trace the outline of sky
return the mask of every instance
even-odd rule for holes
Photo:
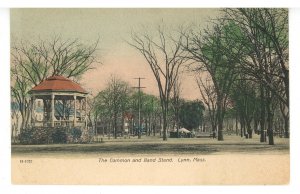
[[[171,28],[175,29],[181,25],[188,25],[195,24],[201,29],[208,25],[207,21],[211,18],[216,17],[219,13],[219,9],[118,9],[42,9],[11,9],[11,42],[26,41],[33,42],[39,39],[51,40],[56,34],[64,39],[71,39],[78,38],[82,43],[90,45],[96,42],[98,38],[100,40],[97,53],[98,60],[102,63],[97,65],[96,69],[91,70],[84,74],[79,83],[93,95],[104,89],[106,84],[111,76],[116,76],[127,82],[132,86],[137,86],[136,76],[146,78],[140,82],[144,88],[144,92],[158,95],[158,91],[155,79],[148,64],[141,54],[126,42],[131,40],[130,35],[131,31],[139,31],[143,26],[151,31],[158,25],[162,23]],[[191,75],[185,74],[182,78],[182,97],[191,100],[201,98],[195,80]]]

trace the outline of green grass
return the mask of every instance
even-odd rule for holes
[[[172,155],[195,154],[199,154],[203,155],[210,154],[229,154],[233,153],[246,154],[289,154],[289,139],[281,138],[275,138],[275,145],[272,146],[267,143],[259,143],[259,136],[255,135],[252,139],[246,139],[233,135],[229,135],[224,137],[224,141],[217,141],[216,139],[206,138],[183,138],[179,139],[175,138],[170,138],[166,141],[164,141],[159,137],[148,137],[144,136],[140,139],[135,138],[125,139],[120,137],[117,139],[112,139],[104,138],[102,143],[98,142],[87,144],[62,144],[40,145],[12,145],[12,156],[34,156],[39,157],[76,156],[74,157],[81,156],[85,157],[88,156],[97,156],[120,155],[149,155],[153,154],[158,155]]]

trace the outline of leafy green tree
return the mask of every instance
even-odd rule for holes
[[[258,100],[257,88],[256,84],[252,81],[248,81],[245,79],[239,79],[237,80],[236,80],[232,88],[232,95],[230,95],[230,96],[234,103],[234,107],[236,110],[239,116],[239,120],[241,125],[241,136],[245,136],[248,138],[252,138],[252,134],[253,130],[251,126],[252,121],[254,120],[255,114],[256,113],[257,113],[259,98]]]
[[[103,91],[99,92],[96,98],[95,113],[105,115],[105,113],[108,117],[112,118],[112,126],[113,130],[114,138],[117,138],[118,122],[119,118],[123,119],[123,114],[126,110],[127,108],[126,106],[129,99],[130,89],[129,84],[114,76],[112,76],[108,82],[106,87]],[[121,122],[123,127],[123,120]]]
[[[147,94],[141,91],[140,95],[141,97],[141,120],[143,120],[143,123],[145,127],[145,131],[147,132],[147,135],[151,135],[149,134],[151,133],[155,134],[158,122],[159,116],[161,111],[160,107],[160,103],[159,98],[153,95]],[[138,92],[133,92],[130,97],[130,101],[128,107],[128,111],[133,115],[135,119],[135,123],[138,123],[138,100],[139,96]],[[135,133],[137,134],[137,130]]]
[[[186,41],[184,46],[185,50],[189,53],[189,57],[197,63],[195,65],[192,70],[198,72],[202,76],[209,76],[213,84],[216,100],[216,107],[215,111],[218,131],[218,140],[223,141],[223,121],[226,109],[226,106],[230,89],[235,79],[235,69],[240,57],[243,57],[244,46],[242,42],[238,42],[233,37],[231,31],[237,31],[236,26],[230,23],[220,21],[219,23],[216,23],[210,28],[201,32],[192,29],[189,33],[186,34]]]
[[[253,8],[249,9],[224,9],[225,14],[224,19],[233,23],[238,26],[243,35],[241,37],[245,44],[246,53],[244,53],[246,57],[242,58],[239,64],[239,68],[244,74],[256,80],[260,84],[261,112],[261,119],[260,123],[261,129],[261,141],[263,141],[264,131],[265,127],[266,127],[268,132],[270,145],[274,145],[273,132],[274,109],[278,99],[285,105],[283,115],[288,117],[289,101],[289,77],[288,54],[288,11],[285,9],[268,9]],[[265,118],[266,118],[267,127],[265,125]]]
[[[110,138],[111,130],[111,125],[113,116],[111,107],[112,105],[111,99],[109,94],[107,90],[102,90],[94,97],[93,101],[94,101],[92,109],[92,115],[93,113],[95,131],[99,132],[98,131],[98,124],[99,122],[103,124],[104,126],[104,123],[106,128],[107,126],[109,131],[108,133]],[[105,131],[103,128],[102,134],[103,136],[105,135]]]
[[[183,102],[183,103],[180,107],[179,111],[179,115],[180,125],[190,130],[195,129],[201,125],[203,121],[204,104],[200,101],[196,100],[197,101],[191,101]]]

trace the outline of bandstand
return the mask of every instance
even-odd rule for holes
[[[42,82],[38,85],[32,88],[29,93],[31,95],[32,105],[32,117],[31,122],[32,126],[39,127],[80,127],[87,128],[87,92],[78,84],[69,79],[62,76],[53,76],[48,78]],[[37,110],[42,110],[42,118],[38,119],[36,118]]]

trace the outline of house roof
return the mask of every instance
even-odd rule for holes
[[[38,85],[32,88],[30,92],[49,91],[55,91],[68,92],[72,92],[87,93],[87,91],[83,89],[80,85],[62,76],[53,76],[51,77],[50,77],[45,80]]]

